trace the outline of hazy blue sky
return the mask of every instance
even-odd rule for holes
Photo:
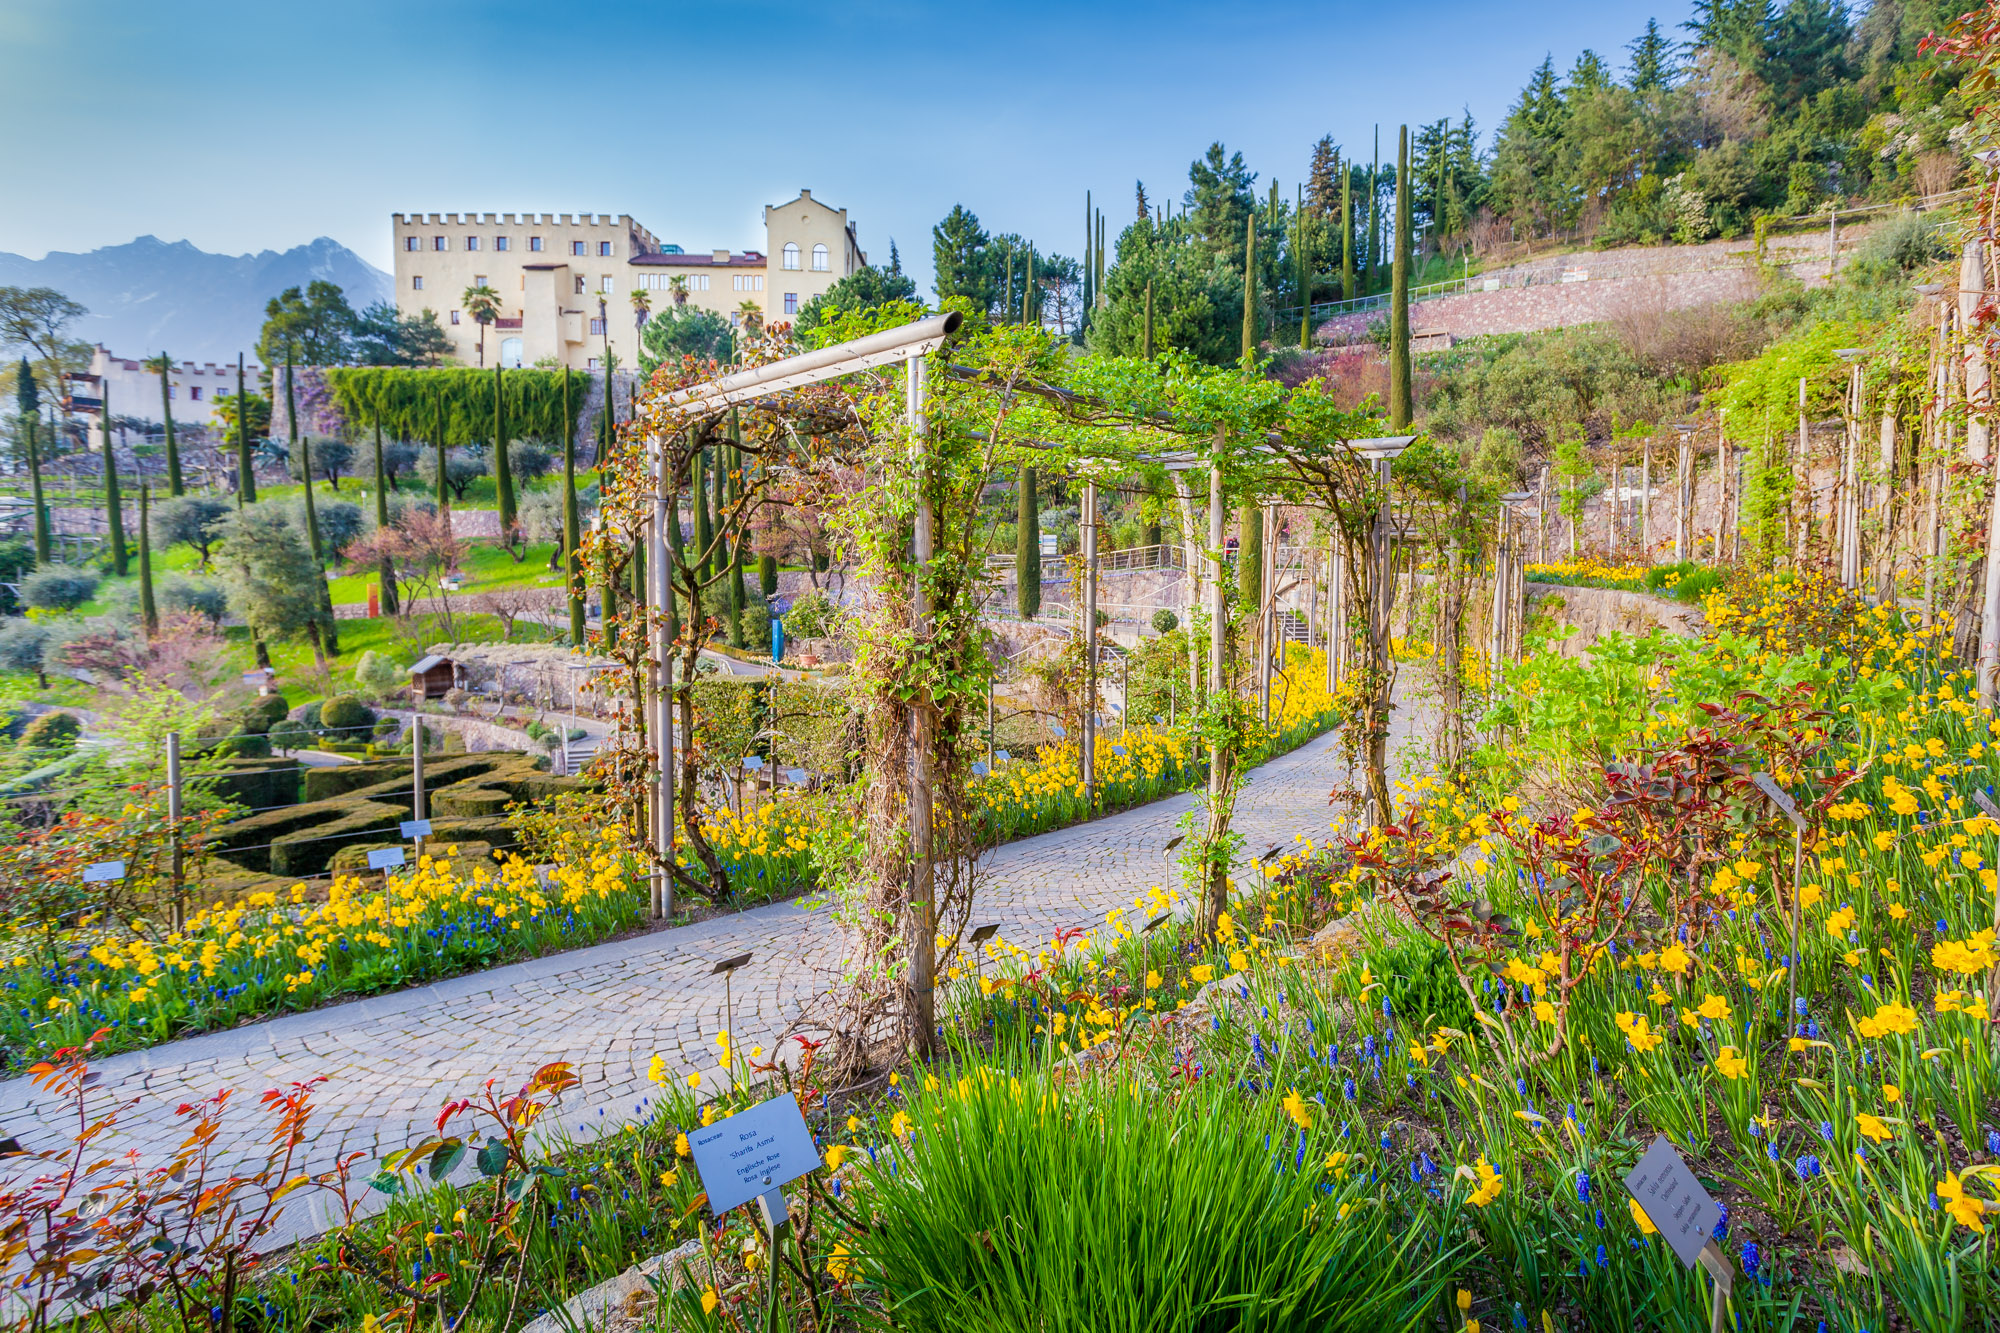
[[[1042,4],[920,3],[465,3],[430,0],[166,4],[133,0],[0,0],[0,249],[32,256],[122,242],[144,232],[231,254],[332,237],[388,267],[392,211],[630,212],[664,239],[695,249],[762,245],[759,208],[807,187],[854,218],[872,261],[885,260],[891,236],[927,287],[930,227],[956,201],[970,206],[990,229],[1018,231],[1061,253],[1080,253],[1084,190],[1095,190],[1115,230],[1131,217],[1135,178],[1156,198],[1185,189],[1187,162],[1217,138],[1290,194],[1323,132],[1365,156],[1375,121],[1392,155],[1394,126],[1471,112],[1487,136],[1545,51],[1564,69],[1588,46],[1624,69],[1625,47],[1652,13],[1674,30],[1689,8],[1618,0],[1487,3]]]

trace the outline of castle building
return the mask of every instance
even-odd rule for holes
[[[607,350],[619,366],[636,366],[640,331],[646,319],[678,303],[716,312],[739,325],[750,316],[778,322],[794,316],[805,304],[868,262],[846,210],[831,208],[803,189],[795,199],[763,209],[766,249],[741,252],[719,249],[693,253],[662,241],[627,214],[394,214],[393,220],[396,304],[406,317],[432,310],[452,342],[452,355],[460,364],[566,365],[579,370],[600,368]],[[462,305],[465,292],[480,285],[495,291],[501,313],[484,332]]]
[[[88,371],[66,373],[69,410],[88,420],[92,446],[101,445],[104,386],[109,385],[114,416],[158,423],[164,419],[160,376],[147,359],[124,358],[99,345],[94,348]],[[167,389],[173,418],[177,426],[210,425],[216,421],[214,402],[219,395],[236,393],[236,364],[174,362],[169,369]],[[245,386],[252,395],[263,391],[258,364],[250,362],[245,365]]]

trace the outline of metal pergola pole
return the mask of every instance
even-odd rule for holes
[[[1084,674],[1084,710],[1081,720],[1080,781],[1085,790],[1086,807],[1094,800],[1094,758],[1097,729],[1097,650],[1096,635],[1098,547],[1097,488],[1094,480],[1086,480],[1081,509],[1082,567],[1083,584],[1080,611]]]
[[[657,436],[652,442],[655,476],[653,520],[649,531],[647,557],[653,617],[651,628],[654,661],[650,672],[654,700],[653,739],[659,769],[653,802],[653,836],[658,859],[653,878],[653,913],[658,918],[670,917],[674,910],[674,763],[671,641],[667,635],[672,595],[671,573],[666,536],[667,524],[678,521],[673,482],[666,469],[667,450]]]

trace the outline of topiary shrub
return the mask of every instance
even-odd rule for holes
[[[1179,623],[1177,615],[1173,610],[1166,608],[1159,608],[1152,614],[1151,623],[1154,630],[1160,633],[1170,633],[1176,629]]]
[[[73,750],[82,730],[82,723],[73,714],[58,711],[41,715],[28,725],[21,735],[21,744],[26,747],[63,752]]]
[[[72,611],[95,596],[99,584],[99,576],[88,571],[57,565],[52,565],[36,570],[21,581],[21,598],[30,608],[58,611]]]
[[[318,721],[319,730],[337,740],[362,741],[376,720],[376,713],[351,694],[339,694],[328,699],[321,705]]]
[[[408,683],[408,674],[390,658],[373,650],[363,651],[354,671],[354,678],[358,687],[377,698],[386,698],[397,692]]]
[[[271,758],[272,748],[268,736],[263,732],[253,732],[245,730],[228,737],[217,747],[220,753],[231,757],[249,759]]]
[[[280,752],[295,752],[299,750],[312,748],[315,738],[315,733],[300,723],[287,718],[273,725],[265,737],[270,747]]]
[[[242,731],[261,735],[268,731],[271,725],[285,718],[289,711],[289,706],[281,694],[274,693],[262,696],[245,706],[240,717]]]

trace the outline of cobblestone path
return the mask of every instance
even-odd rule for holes
[[[576,1133],[623,1121],[651,1089],[646,1068],[657,1051],[677,1077],[713,1067],[724,999],[723,979],[709,975],[714,962],[749,950],[754,957],[731,981],[738,1045],[770,1044],[805,1003],[824,993],[838,969],[839,935],[825,916],[783,902],[683,927],[496,968],[416,988],[110,1057],[97,1066],[113,1094],[143,1099],[121,1119],[114,1147],[154,1161],[176,1149],[184,1133],[173,1120],[174,1107],[223,1086],[238,1090],[231,1133],[249,1132],[255,1094],[286,1082],[328,1075],[317,1096],[320,1133],[306,1167],[317,1170],[345,1151],[378,1157],[427,1132],[444,1100],[471,1092],[489,1075],[511,1088],[547,1060],[571,1061],[583,1083],[564,1105],[563,1125]],[[1023,945],[1039,944],[1061,928],[1089,927],[1167,876],[1166,845],[1193,797],[1183,795],[1002,846],[984,859],[972,923],[999,922],[1002,937]],[[1335,735],[1326,735],[1254,771],[1236,811],[1248,861],[1271,846],[1327,832],[1329,791],[1346,780]],[[70,1128],[38,1113],[37,1093],[25,1078],[0,1083],[0,1123],[32,1149],[64,1146]],[[319,1228],[300,1216],[286,1230]]]

